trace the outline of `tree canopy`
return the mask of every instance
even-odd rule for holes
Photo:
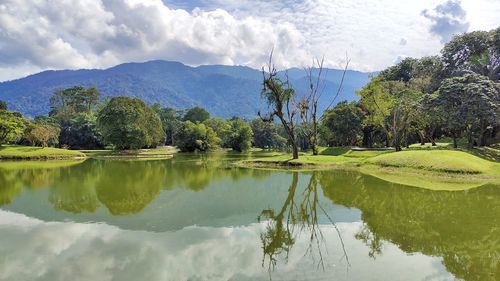
[[[152,147],[160,144],[164,142],[165,133],[162,129],[161,121],[152,108],[148,107],[143,101],[137,98],[121,97],[114,97],[109,102],[98,114],[97,119],[97,127],[101,132],[106,143],[114,145],[118,149],[137,149],[145,147]]]

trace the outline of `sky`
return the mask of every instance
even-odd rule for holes
[[[267,62],[270,51],[274,49],[274,61],[279,68],[310,66],[314,59],[324,57],[326,67],[343,68],[347,56],[350,60],[349,69],[363,71],[377,71],[398,62],[405,57],[418,57],[437,54],[445,43],[455,34],[477,30],[490,30],[500,26],[500,0],[281,0],[199,0],[193,1],[165,0],[0,0],[0,81],[11,80],[49,69],[105,68],[126,62],[138,62],[159,59],[177,61],[194,66],[206,64],[244,65],[259,69]]]

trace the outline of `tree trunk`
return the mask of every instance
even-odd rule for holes
[[[396,134],[394,135],[394,139],[393,143],[396,150],[396,151],[400,151],[402,150],[401,146],[401,142],[398,134]]]
[[[318,155],[319,153],[317,145],[313,143],[311,146],[312,146],[313,155]]]
[[[418,131],[418,135],[420,140],[420,145],[423,145],[421,146],[425,145],[425,142],[424,133],[423,133],[420,131]]]
[[[298,147],[294,139],[292,143],[291,146],[292,144],[293,159],[297,159],[299,158],[298,153]]]
[[[485,124],[483,123],[486,123],[482,120],[481,119],[480,126],[479,142],[479,146],[485,146],[486,144],[486,133],[488,130]]]
[[[454,134],[453,139],[453,145],[455,149],[458,148],[457,139],[457,138]]]

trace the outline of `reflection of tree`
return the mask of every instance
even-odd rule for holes
[[[377,255],[381,255],[382,253],[382,242],[379,236],[375,235],[370,231],[369,227],[365,224],[364,224],[362,228],[356,233],[355,238],[362,241],[366,245],[370,248],[370,250],[368,254],[371,258],[375,259]]]
[[[260,235],[263,246],[264,257],[263,260],[263,266],[265,262],[266,256],[269,258],[269,267],[276,265],[277,260],[277,256],[286,253],[286,259],[288,254],[295,241],[292,229],[295,218],[293,209],[295,208],[294,199],[298,181],[298,172],[293,172],[292,182],[288,191],[288,195],[283,205],[278,213],[277,213],[272,209],[263,210],[261,214],[258,218],[259,222],[263,218],[269,219],[269,222],[266,228],[266,232]],[[286,215],[286,225],[284,221]]]
[[[0,164],[0,205],[11,203],[12,198],[22,190],[22,187],[32,189],[50,186],[54,181],[58,174],[59,169],[56,168],[70,166],[79,163],[75,161],[59,161],[55,162],[45,161],[2,161]]]
[[[53,205],[57,209],[63,210],[74,213],[89,212],[93,212],[98,208],[99,203],[95,189],[95,184],[100,175],[97,171],[101,170],[98,162],[92,161],[87,161],[80,165],[60,169],[58,176],[55,180],[49,194],[49,200]]]
[[[498,265],[500,258],[500,186],[487,186],[467,191],[433,191],[388,183],[376,178],[348,172],[333,171],[321,173],[320,180],[325,195],[335,203],[361,209],[364,226],[356,236],[370,245],[370,254],[374,256],[381,253],[381,241],[385,240],[398,245],[400,249],[408,253],[420,252],[427,255],[442,257],[445,267],[458,278],[470,281],[481,280],[500,280],[500,271]]]
[[[257,177],[261,178],[269,176],[271,173],[268,171],[248,169],[236,168],[227,161],[233,160],[224,153],[198,153],[196,154],[180,154],[176,155],[170,160],[165,163],[169,187],[176,185],[180,185],[190,190],[197,191],[201,191],[214,181],[221,180],[228,178],[237,181],[244,177]]]
[[[2,170],[0,168],[0,206],[5,205],[11,203],[12,198],[18,194],[21,190],[21,183],[17,177],[17,173],[12,171]]]
[[[279,256],[285,255],[285,261],[287,260],[289,251],[293,247],[297,235],[304,232],[308,234],[309,240],[309,245],[306,252],[314,258],[316,252],[319,259],[319,263],[324,269],[323,258],[324,237],[319,226],[318,208],[323,214],[332,224],[336,229],[343,247],[343,242],[339,232],[335,224],[323,207],[319,204],[318,189],[318,182],[317,173],[313,173],[310,178],[309,182],[298,199],[295,198],[298,184],[299,172],[293,172],[291,185],[289,187],[287,196],[279,212],[272,209],[263,210],[258,218],[259,222],[263,218],[268,220],[265,232],[261,234],[261,240],[264,254],[263,259],[263,266],[268,258],[268,268],[270,269],[275,267]],[[343,248],[345,257],[349,263],[344,246]]]
[[[103,162],[103,169],[104,173],[102,173],[99,180],[96,185],[96,190],[99,201],[105,205],[112,214],[117,215],[121,215],[139,212],[150,203],[159,192],[165,179],[164,165],[156,161],[122,161],[112,160]]]

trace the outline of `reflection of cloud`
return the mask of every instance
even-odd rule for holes
[[[422,11],[422,15],[432,21],[430,32],[440,37],[442,43],[448,42],[454,35],[459,34],[465,32],[469,29],[469,23],[466,19],[466,11],[462,8],[461,4],[461,0],[448,0],[444,3],[437,5],[431,12],[427,9]]]
[[[0,260],[0,280],[74,280],[219,280],[268,280],[268,273],[261,265],[262,256],[259,235],[266,224],[253,224],[242,227],[189,227],[175,232],[153,233],[142,231],[129,231],[102,224],[58,223],[47,223],[18,214],[0,211],[0,249],[2,253],[9,253]],[[374,261],[370,260],[366,254],[368,250],[361,242],[353,238],[355,232],[360,228],[360,223],[339,223],[338,225],[343,235],[352,265],[347,276],[345,262],[339,262],[342,253],[335,229],[328,225],[321,226],[329,251],[325,271],[317,270],[314,262],[304,255],[309,242],[307,232],[299,236],[287,264],[278,264],[277,271],[272,273],[274,278],[288,280],[293,278],[303,280],[328,279],[336,275],[339,280],[386,280],[388,276],[399,276],[403,279],[412,280],[421,280],[431,276],[439,280],[451,279],[442,267],[436,268],[436,259],[417,254],[408,256],[390,243],[384,249],[384,255]]]

